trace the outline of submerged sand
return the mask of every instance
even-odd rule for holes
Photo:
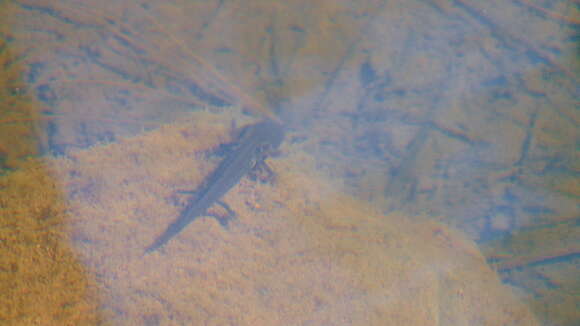
[[[72,152],[65,157],[53,158],[47,166],[61,189],[66,207],[66,232],[60,237],[71,244],[70,250],[97,293],[98,314],[105,323],[133,325],[537,325],[533,315],[498,278],[474,244],[460,233],[434,221],[397,214],[383,215],[370,205],[345,195],[338,181],[330,179],[316,169],[315,155],[295,151],[287,141],[282,147],[280,156],[267,160],[276,175],[275,181],[267,183],[245,179],[225,196],[224,201],[237,215],[226,230],[212,217],[200,217],[159,251],[144,256],[143,251],[178,214],[187,196],[177,195],[176,190],[195,189],[221,158],[207,156],[207,151],[230,140],[231,118],[205,112],[139,136]],[[38,312],[40,320],[52,318],[51,312]],[[225,210],[215,207],[211,213],[226,214]],[[73,321],[82,314],[70,314]]]

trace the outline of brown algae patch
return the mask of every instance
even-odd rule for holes
[[[0,325],[99,325],[103,319],[97,308],[98,302],[91,274],[87,275],[85,269],[69,246],[69,240],[65,226],[67,218],[66,204],[58,185],[48,172],[45,165],[36,159],[21,162],[17,171],[0,176]]]

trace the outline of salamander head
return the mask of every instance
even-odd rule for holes
[[[279,123],[270,119],[268,119],[253,125],[254,136],[268,143],[272,149],[278,148],[283,140],[285,132],[283,126]]]

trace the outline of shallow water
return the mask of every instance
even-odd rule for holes
[[[66,171],[91,178],[70,182],[80,188],[71,191],[61,177],[54,181],[59,191],[47,197],[60,206],[101,203],[110,185],[143,186],[139,180],[157,179],[140,193],[124,193],[116,205],[129,215],[105,220],[82,209],[100,223],[87,228],[95,234],[75,233],[64,211],[42,208],[60,218],[30,229],[36,241],[45,241],[36,232],[57,224],[70,239],[72,252],[82,257],[75,284],[98,289],[115,282],[94,275],[100,262],[89,261],[124,243],[133,250],[145,242],[137,216],[142,216],[147,236],[157,235],[178,212],[184,200],[172,194],[176,190],[193,188],[221,159],[212,152],[218,145],[235,140],[235,128],[266,117],[280,119],[289,130],[277,161],[301,164],[300,155],[334,190],[366,203],[384,215],[401,214],[413,221],[436,221],[460,230],[475,242],[506,285],[547,325],[572,325],[577,318],[575,292],[579,254],[578,235],[578,79],[577,46],[578,4],[568,1],[359,1],[355,5],[344,1],[274,3],[266,1],[222,2],[30,1],[4,2],[2,33],[3,103],[0,133],[0,168],[9,179],[21,169],[31,169],[26,161],[30,156],[85,163]],[[114,175],[108,183],[95,176],[104,160],[87,153],[108,153],[103,147],[134,142],[156,144],[151,133],[178,124],[182,134],[157,141],[177,144],[188,140],[191,152],[132,152],[126,168],[100,172],[131,171],[132,164],[149,167],[133,176]],[[132,306],[120,295],[118,304],[106,304],[101,320],[115,320]],[[164,155],[186,155],[193,166],[142,165]],[[247,179],[232,197],[252,202],[260,194]],[[152,325],[168,322],[158,315],[142,319]],[[146,217],[145,211],[167,212],[161,220]],[[225,236],[207,219],[214,238]],[[127,230],[123,238],[111,239],[116,230]],[[304,167],[284,164],[284,172]],[[6,245],[7,256],[15,257],[13,247]],[[16,224],[6,212],[7,226]],[[31,298],[25,288],[17,296]],[[25,255],[41,254],[28,247]],[[21,277],[16,267],[9,278]],[[148,198],[145,205],[131,197]],[[59,249],[58,256],[73,258]],[[191,130],[179,123],[198,126]],[[176,171],[189,177],[175,178]]]

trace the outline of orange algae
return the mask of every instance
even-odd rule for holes
[[[54,179],[47,173],[47,169],[40,161],[33,159],[20,163],[20,169],[0,177],[0,287],[0,324],[7,325],[98,325],[102,320],[97,310],[98,302],[92,290],[90,278],[74,253],[70,250],[65,226],[66,216],[66,206],[60,190]]]

